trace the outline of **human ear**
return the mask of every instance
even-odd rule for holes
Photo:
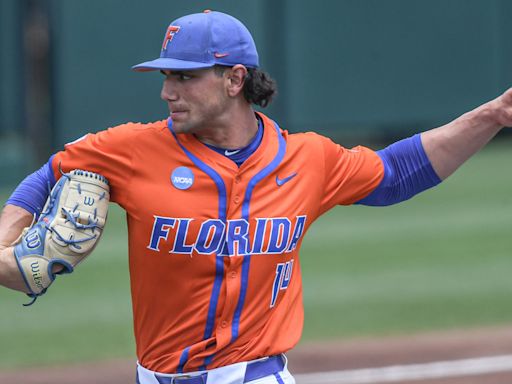
[[[248,72],[246,67],[240,64],[234,66],[228,71],[226,71],[227,91],[229,96],[233,97],[237,95],[242,92],[246,76]]]

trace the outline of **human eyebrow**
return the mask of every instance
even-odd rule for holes
[[[194,74],[190,71],[180,71],[164,70],[160,70],[161,74],[167,77],[170,76],[178,78],[181,80],[186,80],[190,79],[194,77]]]

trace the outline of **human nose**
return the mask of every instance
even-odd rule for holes
[[[161,92],[161,98],[165,101],[174,101],[178,99],[176,88],[177,87],[173,86],[172,81],[168,78],[166,78],[163,82],[163,84]]]

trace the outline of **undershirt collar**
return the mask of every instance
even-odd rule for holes
[[[263,125],[261,120],[257,115],[258,125],[258,130],[255,136],[248,145],[242,148],[236,149],[230,149],[220,148],[209,144],[203,143],[207,146],[213,150],[223,155],[236,163],[239,168],[243,163],[246,160],[254,153],[259,146],[262,140],[263,136]]]

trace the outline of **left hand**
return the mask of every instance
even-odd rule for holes
[[[510,88],[501,95],[488,103],[489,108],[490,116],[499,126],[504,127],[512,127],[512,88]]]

